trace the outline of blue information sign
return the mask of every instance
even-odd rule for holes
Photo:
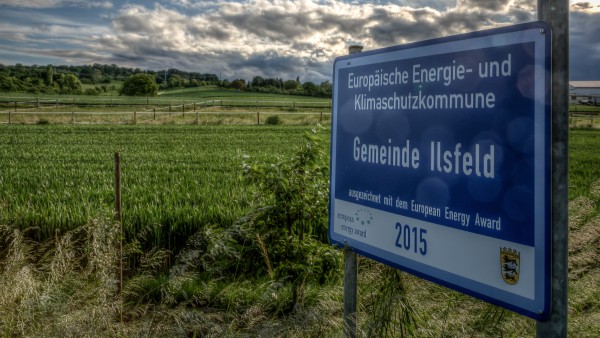
[[[333,119],[331,152],[331,179],[329,233],[332,244],[350,247],[358,253],[542,321],[548,316],[550,287],[551,171],[551,84],[550,27],[541,21],[387,48],[336,58],[334,65]]]

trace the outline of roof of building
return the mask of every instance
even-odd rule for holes
[[[600,81],[569,81],[570,88],[600,88]]]

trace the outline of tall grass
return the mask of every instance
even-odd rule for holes
[[[304,176],[313,171],[292,163],[312,163],[294,144],[305,144],[302,131],[287,127],[252,129],[251,137],[234,127],[197,128],[174,126],[153,129],[133,126],[104,128],[71,128],[51,126],[13,126],[16,133],[2,133],[0,151],[2,171],[0,175],[0,205],[3,218],[0,227],[0,333],[5,336],[98,337],[342,337],[343,288],[340,267],[329,264],[327,279],[319,280],[319,266],[340,254],[317,240],[323,229],[316,226],[324,211],[312,213],[313,206],[322,209],[322,204],[307,198],[320,196],[322,171],[317,169],[319,183]],[[359,260],[359,310],[357,319],[358,337],[522,337],[535,335],[535,321],[363,258]],[[571,133],[569,248],[569,335],[575,337],[600,337],[600,177],[600,158],[594,153],[600,143],[597,132],[576,130]],[[148,204],[128,204],[128,208],[140,207],[129,215],[146,213],[125,246],[125,262],[135,256],[135,270],[127,270],[122,299],[117,289],[119,228],[111,221],[112,162],[97,161],[94,157],[105,152],[112,159],[113,143],[122,146],[124,157],[136,161],[124,163],[124,184],[138,189],[124,191],[150,195]],[[47,228],[45,240],[31,241],[38,229],[13,222],[21,216],[6,212],[14,207],[13,193],[25,206],[19,210],[38,226],[77,215],[66,207],[73,202],[87,218],[76,226]],[[179,235],[183,249],[175,256],[152,240],[161,237],[173,242]],[[253,187],[239,179],[240,165],[246,161],[252,182],[263,188]],[[79,177],[78,171],[89,166],[109,170],[106,178],[98,170]],[[106,182],[106,192],[86,188],[85,182]],[[287,191],[300,192],[289,204],[277,204]],[[230,184],[225,190],[192,192],[204,186],[219,188],[217,182]],[[221,215],[196,223],[190,213]],[[195,156],[189,147],[207,152],[207,160]],[[290,215],[289,219],[269,212],[276,208]],[[232,212],[226,201],[245,204]],[[137,153],[148,142],[155,151]],[[220,153],[206,148],[217,147],[212,139],[219,139]],[[304,217],[310,217],[314,224],[298,222]],[[294,171],[301,174],[299,178],[287,177]],[[162,154],[181,153],[173,159]],[[296,137],[303,141],[285,143]],[[298,240],[304,228],[304,241]]]
[[[43,242],[29,241],[22,230],[0,226],[0,235],[2,239],[0,268],[0,331],[3,336],[45,336],[49,337],[70,336],[86,337],[101,336],[117,336],[121,330],[116,320],[120,305],[116,287],[116,241],[118,237],[113,224],[105,219],[101,218],[91,221],[82,227]]]

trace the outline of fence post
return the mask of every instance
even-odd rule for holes
[[[257,110],[257,125],[260,125],[260,114]]]
[[[115,220],[119,223],[120,237],[120,243],[119,248],[120,254],[119,285],[118,284],[119,291],[120,295],[122,291],[123,281],[123,265],[122,256],[123,250],[122,246],[123,230],[122,224],[121,203],[121,174],[120,155],[119,151],[114,154],[115,176]]]
[[[182,104],[182,113],[185,113],[185,101],[183,101]]]
[[[39,97],[36,97],[36,108],[39,109]]]
[[[136,124],[137,122],[137,113],[138,112],[134,111],[133,116],[133,123]]]
[[[8,123],[10,126],[11,122],[11,111],[8,111]]]
[[[193,110],[196,111],[196,102],[193,102]]]
[[[169,116],[171,116],[172,108],[171,104],[169,104]]]
[[[200,112],[196,111],[196,123],[198,126],[199,122],[199,113]]]
[[[322,123],[323,116],[323,112],[321,110],[320,115],[319,123]]]
[[[153,108],[153,120],[156,120],[156,108]]]
[[[72,110],[71,123],[74,124],[75,122],[74,113]]]

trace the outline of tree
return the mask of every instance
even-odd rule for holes
[[[308,81],[303,84],[303,88],[305,95],[312,96],[316,96],[319,90],[319,87],[315,84],[312,82]]]
[[[120,93],[121,95],[136,96],[156,96],[158,93],[158,85],[153,75],[143,73],[139,73],[131,76],[125,80],[122,86]]]
[[[80,94],[82,91],[82,85],[79,79],[75,75],[71,74],[62,74],[58,81],[58,84],[60,88],[60,94]]]
[[[246,86],[245,80],[241,79],[234,79],[229,85],[229,87],[235,89],[239,90],[243,90],[247,87]]]
[[[287,90],[297,90],[297,89],[302,86],[296,81],[294,80],[288,80],[283,83],[283,88]]]
[[[52,86],[53,82],[54,71],[53,66],[49,64],[46,68],[46,85],[51,86]]]

